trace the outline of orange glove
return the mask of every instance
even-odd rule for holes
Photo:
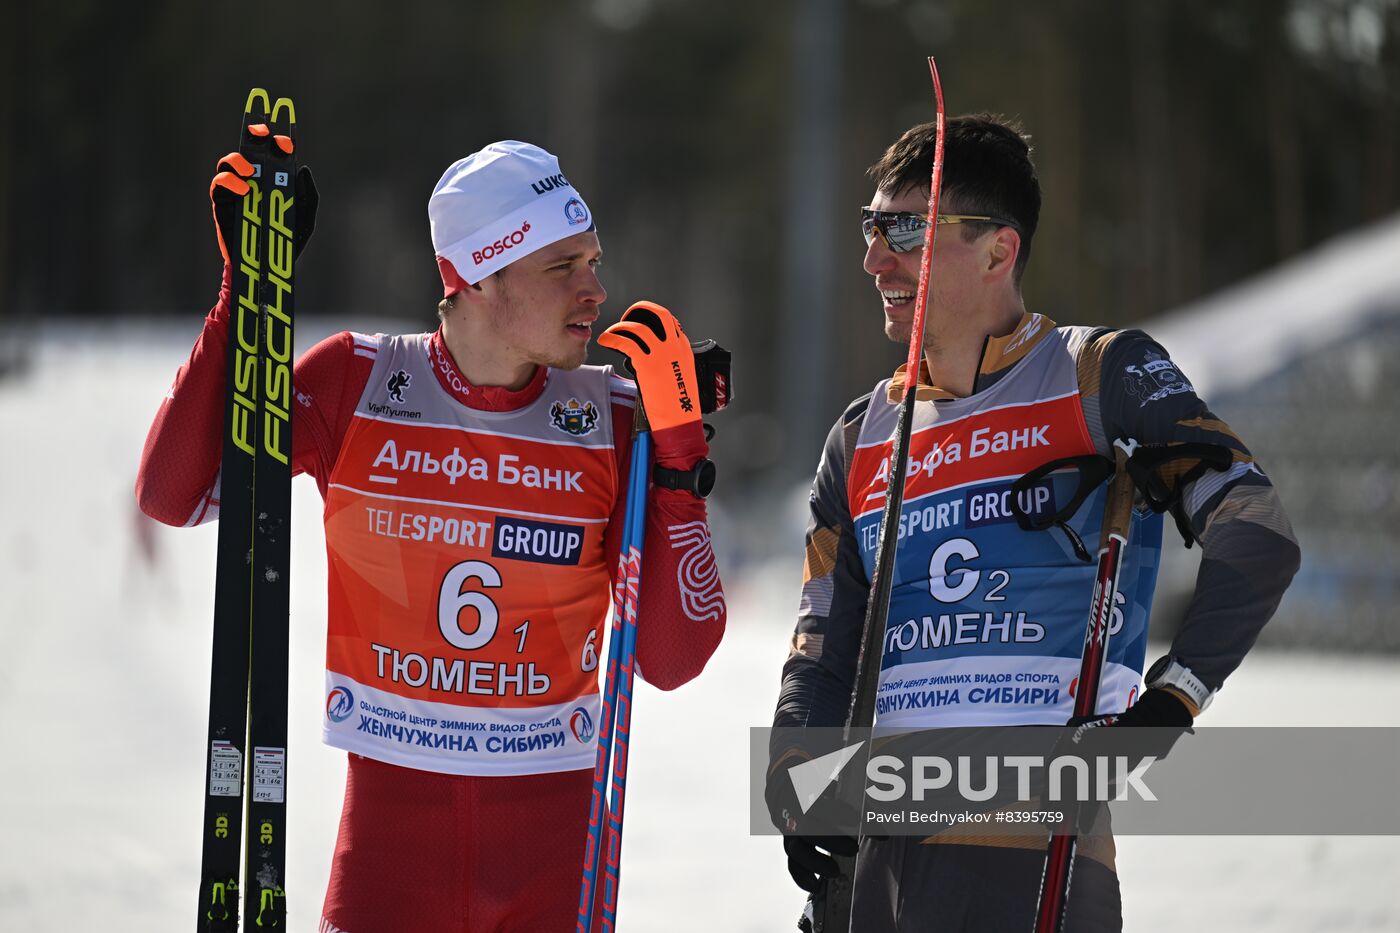
[[[255,167],[239,152],[232,152],[218,160],[215,177],[211,180],[209,192],[220,251],[226,264],[231,263],[228,245],[232,241],[237,256],[238,238],[240,227],[239,219],[242,198],[250,191],[250,185],[244,179],[253,177]]]
[[[693,350],[679,323],[669,310],[652,302],[640,301],[628,308],[620,322],[606,329],[598,338],[598,343],[625,355],[636,376],[639,394],[652,432],[657,462],[668,468],[689,469],[708,452],[703,429]]]
[[[239,246],[238,237],[241,226],[239,220],[243,199],[252,188],[245,179],[253,177],[256,168],[240,152],[231,152],[219,160],[209,189],[219,247],[226,264],[230,263],[229,244]],[[297,209],[293,241],[295,258],[299,258],[314,231],[319,198],[319,194],[309,168],[301,165],[296,171],[294,193]],[[285,150],[293,144],[285,137],[275,137],[277,145]]]

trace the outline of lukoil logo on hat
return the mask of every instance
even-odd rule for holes
[[[532,144],[511,140],[493,143],[449,166],[435,187],[428,204],[432,240],[447,296],[481,280],[518,259],[559,240],[592,227],[590,210],[563,174],[555,156]]]

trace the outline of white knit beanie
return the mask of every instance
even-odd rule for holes
[[[494,143],[450,165],[437,184],[428,202],[432,241],[447,296],[481,280],[518,259],[559,240],[593,228],[592,216],[585,202],[561,172],[557,157],[536,146],[511,139]]]

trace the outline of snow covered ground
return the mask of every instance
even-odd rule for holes
[[[5,660],[0,672],[0,931],[185,930],[194,916],[215,543],[214,527],[175,531],[146,522],[136,514],[131,489],[145,428],[199,324],[82,328],[60,356],[53,334],[74,332],[60,321],[35,338],[30,371],[0,383],[0,486],[13,491],[0,517],[0,638]],[[627,931],[784,931],[792,929],[801,898],[787,877],[776,838],[748,836],[747,728],[769,722],[795,601],[796,565],[781,559],[760,568],[724,567],[730,598],[730,633],[702,679],[672,695],[639,686],[634,723],[621,918]],[[1128,931],[1400,930],[1400,839],[1392,837],[1129,837],[1118,840]],[[344,778],[344,756],[320,744],[325,573],[317,491],[304,478],[296,483],[293,595],[289,863],[291,930],[314,931],[325,886]],[[1208,715],[1211,725],[1400,725],[1400,658],[1253,654]]]

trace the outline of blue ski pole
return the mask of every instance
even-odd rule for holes
[[[649,483],[651,440],[639,397],[634,434],[622,544],[620,550],[608,652],[608,659],[594,774],[576,933],[591,933],[600,864],[606,863],[603,888],[603,930],[614,930],[620,877],[620,854],[636,641],[637,605],[644,538],[646,501]],[[602,835],[606,800],[607,834]]]

